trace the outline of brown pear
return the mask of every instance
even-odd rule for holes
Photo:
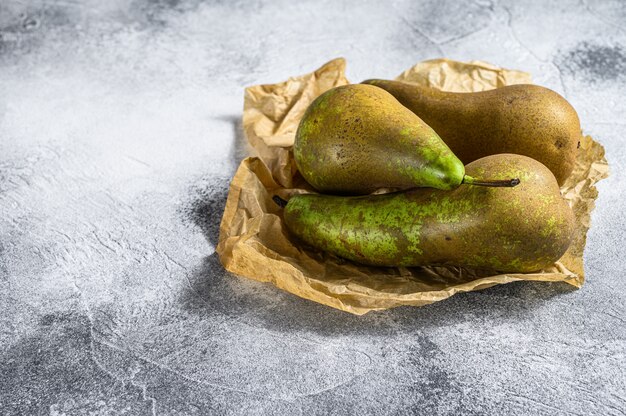
[[[574,108],[561,96],[552,90],[536,85],[515,85],[474,93],[460,93],[448,92],[405,82],[382,80],[368,80],[363,83],[377,86],[392,94],[398,101],[417,115],[436,131],[457,157],[466,164],[485,156],[502,153],[512,153],[528,156],[541,162],[552,171],[561,186],[573,170],[581,135],[580,121]]]

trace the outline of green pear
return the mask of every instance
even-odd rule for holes
[[[340,196],[309,194],[293,196],[284,208],[284,222],[293,235],[313,247],[359,263],[378,266],[408,266],[449,265],[506,272],[531,272],[550,266],[562,256],[571,242],[575,228],[573,212],[561,195],[557,181],[549,169],[535,160],[522,155],[500,154],[480,159],[466,166],[468,174],[503,179],[516,176],[521,180],[520,185],[513,188],[496,189],[487,187],[463,186],[450,191],[434,189],[418,189],[381,195],[361,196]]]
[[[392,95],[380,88],[368,85],[354,84],[335,88],[326,92],[313,101],[304,114],[297,131],[293,151],[297,167],[304,179],[320,192],[352,194],[366,194],[382,187],[404,189],[418,187],[430,187],[445,190],[454,189],[462,183],[479,182],[465,175],[464,165],[434,131],[415,114],[400,104]],[[490,186],[512,186],[508,183],[497,183]]]

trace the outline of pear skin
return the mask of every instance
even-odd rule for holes
[[[468,93],[446,92],[431,88],[405,82],[382,80],[367,80],[365,84],[374,85],[386,90],[433,128],[459,158],[466,164],[485,156],[502,153],[512,153],[525,155],[540,161],[552,171],[561,186],[573,170],[581,135],[580,122],[576,111],[562,96],[551,90],[540,86],[525,84],[507,86],[487,91]]]
[[[352,84],[331,89],[314,100],[305,113],[297,130],[293,151],[297,167],[306,181],[319,191],[329,193],[366,194],[383,187],[404,189],[416,187],[431,187],[441,189],[453,189],[460,185],[464,176],[464,166],[435,132],[415,114],[400,104],[392,95],[380,88],[368,85]]]
[[[562,198],[557,181],[549,169],[537,161],[525,156],[509,154],[501,154],[482,158],[465,166],[468,174],[504,179],[512,176],[520,178],[520,184],[513,188],[494,188],[471,186],[462,186],[450,191],[434,189],[420,189],[381,195],[353,197],[312,194],[292,196],[284,210],[284,223],[292,234],[313,247],[359,263],[378,266],[408,266],[449,265],[506,272],[533,272],[550,266],[562,256],[569,246],[575,230],[574,215],[566,201]]]

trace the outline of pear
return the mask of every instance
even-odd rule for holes
[[[379,188],[393,188],[404,189],[416,187],[430,187],[445,190],[454,189],[462,183],[484,184],[474,178],[465,176],[464,165],[434,131],[415,114],[403,106],[392,95],[380,88],[368,85],[354,84],[335,88],[326,92],[313,101],[304,114],[297,131],[293,151],[297,168],[307,182],[320,192],[351,194],[367,194]],[[510,180],[486,184],[490,186],[514,186]]]
[[[384,80],[368,80],[363,83],[378,86],[391,94],[433,128],[456,155],[466,164],[485,156],[500,153],[512,153],[525,155],[540,161],[553,172],[559,184],[563,184],[573,170],[581,137],[580,121],[574,108],[561,96],[552,90],[536,85],[513,85],[482,92],[468,93],[446,92],[410,83]]]
[[[284,211],[284,222],[292,234],[313,247],[362,264],[378,266],[409,266],[448,265],[505,272],[533,272],[550,266],[562,256],[570,244],[575,228],[573,212],[561,195],[557,181],[549,169],[539,162],[526,156],[507,154],[501,154],[482,158],[466,166],[466,171],[472,175],[503,179],[513,176],[521,179],[518,187],[497,189],[486,187],[462,186],[450,191],[435,189],[418,189],[381,195],[359,196],[342,196],[307,194],[293,196],[286,204]],[[286,202],[274,197],[278,203]]]

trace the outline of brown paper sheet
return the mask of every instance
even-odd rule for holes
[[[311,74],[292,78],[279,84],[254,86],[245,90],[243,125],[249,141],[259,155],[242,161],[232,181],[221,225],[217,252],[225,268],[231,272],[253,279],[271,283],[298,296],[355,314],[405,305],[421,306],[448,298],[456,293],[483,289],[491,286],[520,280],[562,281],[581,288],[584,280],[583,250],[597,191],[593,184],[609,175],[603,147],[588,136],[583,136],[575,170],[560,190],[575,211],[578,226],[576,238],[564,256],[551,267],[540,272],[525,274],[482,275],[474,271],[456,267],[382,268],[362,266],[325,253],[296,245],[284,225],[281,216],[282,209],[270,199],[275,193],[287,199],[292,194],[310,191],[296,171],[291,149],[299,121],[310,102],[326,90],[347,83],[344,59],[335,59]],[[422,62],[404,72],[396,79],[417,83],[444,90],[467,92],[486,90],[513,84],[531,82],[530,75],[521,71],[505,70],[483,62],[462,63],[443,59]]]

